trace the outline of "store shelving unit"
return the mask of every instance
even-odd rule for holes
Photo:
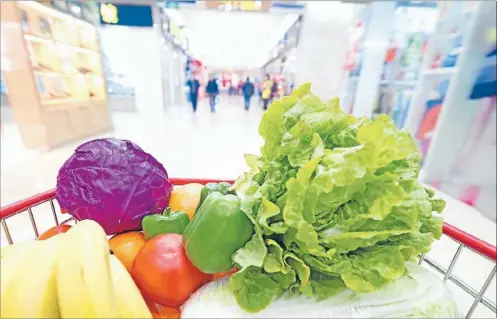
[[[469,99],[470,92],[488,46],[485,40],[484,32],[492,23],[492,15],[495,11],[495,2],[462,2],[453,1],[440,4],[439,18],[435,31],[430,39],[421,74],[406,121],[406,129],[414,136],[423,153],[424,161],[420,179],[439,187],[441,182],[448,179],[467,138],[472,126],[476,115],[479,111],[478,102]],[[461,37],[459,51],[457,59],[447,67],[443,67],[443,61],[447,55],[454,51],[454,47],[451,43],[456,37]],[[433,115],[429,115],[428,106],[431,103],[437,104],[438,110]],[[427,122],[429,127],[423,127]],[[429,116],[433,118],[427,120]]]
[[[52,7],[50,2],[17,1],[15,2],[2,2],[1,6],[3,59],[9,65],[3,67],[9,102],[15,121],[18,125],[24,143],[27,148],[51,148],[87,136],[110,129],[111,124],[107,102],[107,92],[104,79],[97,29],[93,24],[59,11]]]
[[[436,20],[437,6],[436,2],[425,2],[421,3],[405,1],[403,2],[398,2],[393,19],[392,27],[388,31],[388,39],[389,45],[383,66],[381,78],[378,90],[378,101],[373,111],[373,115],[382,114],[387,114],[391,116],[398,128],[402,128],[404,124],[408,110],[409,110],[416,85],[420,77],[420,69],[427,40],[433,31]]]
[[[407,115],[405,127],[410,133],[418,139],[418,143],[422,148],[424,154],[427,154],[431,138],[436,133],[432,130],[425,135],[429,136],[424,140],[419,131],[422,120],[427,111],[426,105],[427,101],[439,99],[439,104],[443,104],[446,95],[454,82],[453,80],[459,76],[460,70],[460,62],[468,52],[467,44],[471,33],[469,29],[475,26],[475,13],[479,2],[464,2],[450,1],[450,2],[439,2],[439,17],[434,31],[429,40],[428,49],[424,58],[419,80],[413,97],[412,105]],[[447,59],[454,47],[455,41],[459,42],[462,46],[459,50],[460,52],[455,60],[451,64],[444,65],[442,60]],[[443,90],[437,89],[442,87],[445,88]]]

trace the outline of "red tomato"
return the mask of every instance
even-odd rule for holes
[[[38,240],[45,240],[58,234],[67,232],[67,231],[73,226],[64,224],[62,225],[54,226],[43,233],[36,239]]]
[[[239,270],[237,269],[239,268],[235,267],[230,270],[226,272],[223,272],[214,274],[212,280],[215,280],[220,279],[235,273]]]
[[[140,289],[145,298],[165,306],[174,307],[179,308],[190,296],[194,292],[209,280],[211,276],[201,272],[188,260],[182,244],[182,236],[177,234],[163,234],[157,236],[146,242],[135,258],[131,274],[137,285]]]

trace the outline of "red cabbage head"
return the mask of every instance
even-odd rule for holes
[[[80,145],[60,169],[57,177],[56,198],[62,208],[78,220],[90,219],[99,223],[108,235],[133,230],[140,230],[143,217],[149,214],[162,212],[168,205],[172,189],[172,185],[168,178],[167,170],[155,158],[130,141],[113,138],[106,138],[93,140]]]

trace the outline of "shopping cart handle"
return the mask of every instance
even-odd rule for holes
[[[495,261],[497,253],[496,247],[456,227],[444,222],[443,229],[444,234],[473,250]],[[0,219],[2,220],[27,210],[35,206],[54,199],[55,197],[55,189],[52,189],[6,206],[0,209]],[[206,184],[212,182],[224,182],[233,183],[233,180],[207,179],[181,178],[171,178],[170,180],[173,185],[183,185],[193,183]]]
[[[44,192],[38,194],[5,206],[0,209],[0,219],[5,219],[17,214],[28,209],[55,198],[55,189],[53,189],[48,191]]]
[[[468,233],[458,228],[447,223],[444,223],[443,228],[443,233],[448,236],[464,245],[481,254],[484,255],[493,260],[496,261],[497,253],[496,247]]]
[[[12,216],[24,211],[28,209],[55,198],[55,189],[52,189],[27,198],[13,203],[0,208],[0,219],[5,219]],[[170,178],[171,183],[178,186],[193,183],[205,184],[210,183],[215,183],[224,182],[233,183],[235,180],[224,179],[226,180],[218,179],[204,179],[182,178]]]

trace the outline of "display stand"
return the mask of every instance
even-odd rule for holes
[[[493,203],[477,205],[483,211],[492,212],[495,220],[495,96],[484,99],[470,99],[475,81],[482,67],[489,48],[486,33],[490,28],[495,28],[496,19],[495,14],[496,2],[489,2],[479,2],[472,15],[463,44],[464,48],[458,62],[453,71],[439,117],[434,130],[420,177],[423,181],[439,187],[454,196],[471,204],[475,204],[477,200],[477,192],[484,190],[492,192]]]
[[[27,148],[50,148],[110,129],[111,125],[97,31],[94,25],[53,8],[48,4],[31,1],[2,2],[1,1],[2,41],[2,61],[8,64],[3,66],[5,82],[8,90],[8,99],[15,121],[19,128],[23,142]]]
[[[402,128],[409,108],[411,104],[411,99],[417,82],[419,78],[420,69],[426,49],[429,35],[433,32],[437,18],[437,11],[436,3],[431,2],[417,3],[406,2],[398,4],[395,14],[393,26],[389,32],[389,47],[383,63],[383,70],[380,82],[377,104],[373,111],[373,115],[382,114],[386,114],[390,116],[398,128]]]
[[[426,154],[441,106],[448,90],[448,85],[452,82],[453,76],[458,70],[459,62],[468,51],[463,49],[461,54],[457,54],[462,50],[451,55],[452,51],[466,41],[469,34],[468,29],[473,25],[471,22],[474,18],[474,13],[475,5],[471,3],[461,2],[447,2],[439,4],[439,17],[434,31],[429,40],[428,47],[424,58],[419,80],[413,97],[412,104],[407,115],[405,127],[413,136],[416,136],[424,154]],[[420,130],[424,115],[432,117],[433,121],[426,120],[426,125]]]
[[[472,86],[477,75],[482,62],[482,57],[488,48],[485,39],[482,35],[484,31],[492,21],[491,15],[495,13],[495,2],[449,2],[441,4],[440,18],[435,31],[429,42],[429,47],[424,61],[420,80],[417,85],[416,92],[406,120],[406,129],[416,138],[424,157],[424,166],[420,177],[423,181],[437,185],[439,181],[443,180],[449,172],[466,138],[478,109],[475,101],[468,100]],[[455,58],[451,57],[454,47],[446,44],[458,37],[462,37],[460,54]],[[466,21],[467,25],[460,26],[461,21]],[[460,25],[459,31],[454,27]],[[439,111],[433,110],[439,107]],[[447,61],[451,59],[456,61]]]
[[[411,96],[418,78],[426,38],[433,30],[436,19],[436,2],[423,2],[399,1],[397,2],[368,4],[359,11],[359,19],[351,30],[351,43],[345,68],[348,72],[344,82],[345,86],[342,96],[342,105],[347,112],[357,115],[373,116],[379,114],[387,114],[391,116],[398,127],[402,127],[410,104]]]

